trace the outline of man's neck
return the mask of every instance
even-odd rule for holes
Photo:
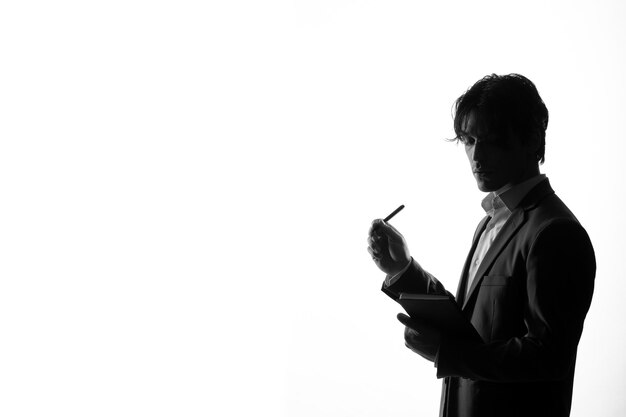
[[[519,177],[514,180],[509,182],[503,186],[498,189],[494,194],[498,195],[507,190],[530,179],[535,177],[540,174],[539,167],[537,164],[533,164],[523,171]]]

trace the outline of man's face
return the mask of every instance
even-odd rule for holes
[[[469,160],[474,177],[480,190],[486,192],[496,191],[506,185],[513,185],[527,179],[533,165],[538,166],[529,157],[528,149],[510,135],[501,136],[491,135],[477,123],[473,112],[468,118],[465,126],[463,138],[466,153]]]

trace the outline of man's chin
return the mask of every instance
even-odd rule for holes
[[[479,190],[483,192],[492,192],[498,190],[500,187],[497,186],[497,184],[482,180],[477,180],[477,185]]]

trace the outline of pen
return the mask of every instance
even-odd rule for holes
[[[401,205],[396,209],[383,220],[385,222],[389,221],[392,218],[406,206],[403,205]]]

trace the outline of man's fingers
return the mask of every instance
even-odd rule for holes
[[[404,325],[408,327],[413,327],[409,324],[412,324],[412,322],[411,318],[407,315],[403,313],[398,313],[397,315],[397,319]]]
[[[387,237],[390,241],[395,242],[403,242],[403,236],[394,227],[380,219],[375,219],[372,223],[369,234],[371,236],[383,236]]]
[[[376,221],[381,219],[379,219],[378,219],[373,221],[371,226],[368,232],[368,240],[371,240],[376,241],[380,240],[384,237],[386,238],[383,231],[379,229],[379,227],[375,225],[380,223]]]
[[[381,258],[381,254],[373,249],[371,248],[373,247],[369,247],[367,248],[368,252],[374,260],[378,260]]]
[[[415,332],[420,333],[418,330],[418,325],[417,327],[416,322],[407,315],[402,313],[398,313],[397,317],[398,319],[406,328],[410,329]]]
[[[369,230],[369,233],[370,235],[376,232],[376,231],[379,227],[382,221],[382,219],[377,219],[373,220]]]
[[[398,313],[397,318],[402,324],[418,333],[426,336],[431,334],[435,334],[436,332],[432,327],[428,325],[413,319],[409,316],[402,313]]]
[[[382,237],[375,235],[369,235],[367,239],[368,243],[370,246],[374,246],[378,245],[378,244],[382,238]]]
[[[387,242],[382,240],[382,238],[377,238],[369,236],[367,240],[368,244],[368,247],[372,249],[375,253],[377,256],[381,255],[383,251],[388,247]]]

